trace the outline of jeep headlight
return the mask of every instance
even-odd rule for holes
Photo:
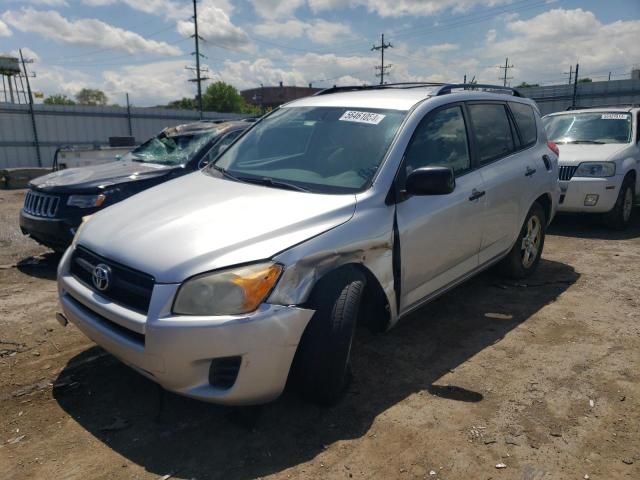
[[[103,194],[97,194],[93,195],[70,195],[67,201],[67,205],[81,208],[85,208],[100,207],[104,202],[106,200],[106,196]]]
[[[282,266],[272,262],[267,262],[228,269],[199,275],[188,280],[180,287],[173,306],[173,314],[211,316],[244,314],[256,310],[269,294],[279,278],[282,271]]]
[[[611,162],[584,162],[580,163],[576,171],[573,176],[576,177],[610,177],[614,175],[616,170],[615,163]]]

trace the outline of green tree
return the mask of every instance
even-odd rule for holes
[[[221,81],[218,81],[209,85],[202,97],[203,103],[203,110],[220,112],[225,113],[245,113],[247,107],[244,99],[233,86]]]
[[[529,84],[526,82],[521,82],[521,84],[517,85],[516,88],[522,88],[533,87],[537,87],[540,85],[538,84]]]
[[[63,94],[54,94],[46,98],[43,103],[49,105],[74,105],[77,103],[72,99]]]
[[[78,104],[85,105],[107,105],[108,99],[105,93],[98,89],[83,88],[81,91],[76,94],[76,99]]]
[[[197,110],[197,103],[195,98],[185,97],[184,98],[170,102],[167,105],[168,108],[178,109],[193,110]]]
[[[578,80],[578,83],[590,83],[594,81],[591,78],[585,77]]]

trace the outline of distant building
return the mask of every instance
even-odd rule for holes
[[[281,81],[279,86],[266,86],[245,90],[240,92],[246,102],[252,105],[260,107],[266,110],[271,109],[288,102],[311,95],[323,89],[320,88],[313,88],[310,83],[309,87],[288,86],[284,86]]]
[[[634,68],[631,73],[631,79],[634,80],[640,80],[640,68]]]

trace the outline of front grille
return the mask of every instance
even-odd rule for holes
[[[578,167],[576,166],[560,166],[559,169],[559,180],[567,181],[571,179],[575,173]]]
[[[229,389],[234,385],[238,375],[241,363],[242,356],[236,356],[232,357],[223,357],[212,360],[209,371],[209,383],[214,387],[222,389]]]
[[[34,216],[52,218],[56,215],[60,202],[60,198],[55,195],[51,195],[33,191],[29,191],[26,196],[23,209],[27,213]]]
[[[100,256],[83,247],[77,246],[72,256],[70,270],[73,276],[97,293],[111,300],[116,303],[132,309],[147,315],[155,280],[152,276],[124,266]],[[109,267],[111,274],[108,287],[103,292],[96,289],[93,282],[93,270],[99,264],[103,264]]]

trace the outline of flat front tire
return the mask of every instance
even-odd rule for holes
[[[524,278],[532,274],[536,269],[539,263],[542,253],[544,245],[546,230],[546,217],[544,209],[539,203],[535,202],[530,209],[525,220],[515,243],[508,255],[500,262],[500,269],[503,274],[511,278],[518,279]]]
[[[295,386],[305,399],[323,405],[331,405],[338,401],[346,389],[350,376],[350,360],[351,348],[360,305],[367,278],[355,268],[346,267],[330,273],[318,282],[311,295],[308,305],[316,311],[303,335],[294,360],[293,371]]]

